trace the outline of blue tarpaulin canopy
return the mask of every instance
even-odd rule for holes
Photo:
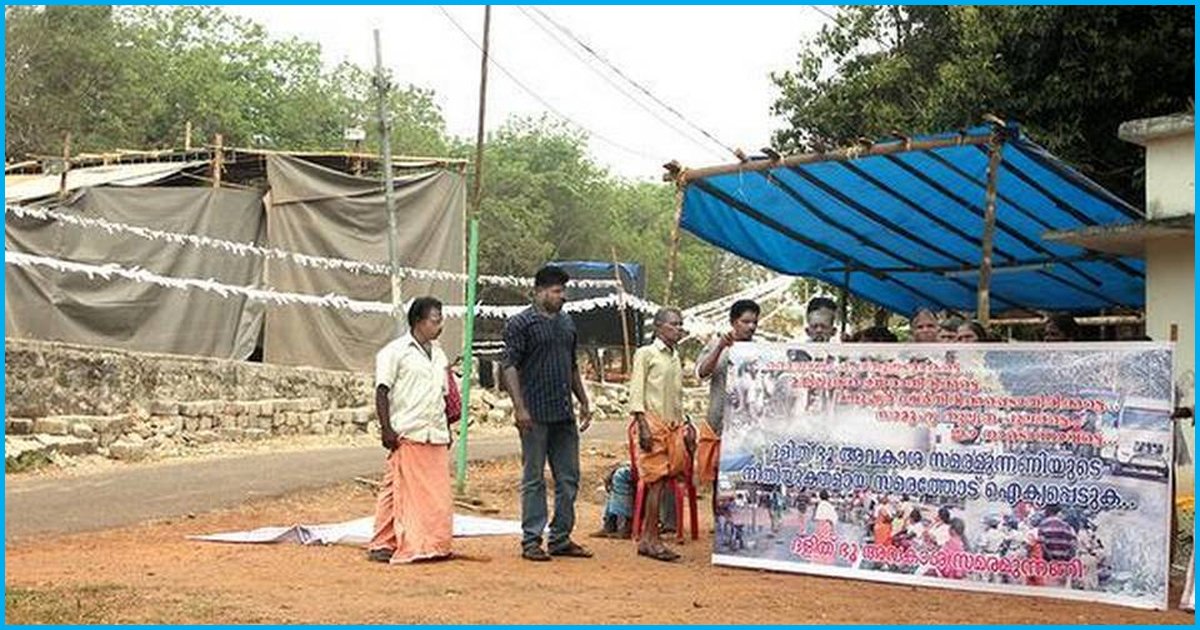
[[[748,161],[741,164],[684,171],[679,175],[685,186],[680,226],[707,242],[784,274],[819,278],[851,292],[902,314],[923,306],[968,312],[975,311],[984,233],[990,142],[1001,141],[990,291],[991,312],[1028,309],[1090,311],[1117,306],[1138,307],[1144,303],[1144,263],[1137,258],[1119,258],[1043,239],[1044,232],[1142,221],[1143,213],[1099,186],[1024,136],[1016,126],[978,127],[956,133],[886,141],[835,152]]]

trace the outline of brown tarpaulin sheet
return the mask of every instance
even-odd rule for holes
[[[263,304],[196,290],[181,290],[116,278],[107,279],[43,268],[6,265],[5,314],[7,336],[63,341],[143,351],[237,359],[246,359],[256,346],[263,319]],[[139,267],[163,276],[209,279],[238,286],[261,286],[262,259],[254,256],[239,256],[221,251],[171,243],[76,226],[9,216],[6,220],[6,246],[7,250],[99,265],[114,263],[128,268]],[[266,237],[261,197],[257,192],[185,187],[147,188],[89,188],[76,196],[60,211],[166,231],[197,234],[244,243],[260,243]]]
[[[271,188],[267,237],[271,247],[307,254],[383,263],[388,262],[387,221],[381,182],[334,171],[288,155],[267,155],[268,180]],[[394,322],[388,316],[309,307],[268,305],[266,319],[264,354],[266,362],[371,372],[375,353],[395,335]],[[403,267],[463,272],[464,250],[465,179],[458,173],[443,170],[396,180],[395,192],[399,260]],[[276,290],[315,294],[336,293],[360,300],[391,302],[389,277],[309,268],[274,259],[267,261],[267,284]],[[463,282],[404,279],[401,297],[405,302],[418,295],[433,295],[449,306],[463,303]],[[462,320],[447,320],[440,344],[451,358],[461,353]]]

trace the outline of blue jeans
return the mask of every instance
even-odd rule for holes
[[[531,429],[521,434],[523,469],[521,490],[523,549],[540,547],[547,520],[546,485],[544,477],[545,466],[548,460],[554,482],[555,500],[553,519],[550,523],[548,549],[554,550],[568,544],[575,520],[575,503],[580,479],[579,438],[578,428],[574,422],[539,423],[535,421]]]

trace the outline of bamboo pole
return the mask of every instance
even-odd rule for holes
[[[70,156],[71,138],[71,133],[67,132],[64,136],[64,141],[62,157],[63,162],[59,188],[59,199],[62,200],[66,198],[68,189],[67,186],[67,179],[71,164]]]
[[[962,135],[954,137],[919,141],[911,141],[899,140],[867,145],[861,144],[831,151],[792,155],[778,159],[758,160],[718,165],[693,169],[680,174],[682,184],[717,175],[769,170],[781,166],[793,166],[830,161],[845,161],[862,157],[888,155],[956,146],[980,145],[989,143],[992,139],[992,134],[986,135]]]
[[[840,313],[840,336],[844,339],[846,335],[846,331],[848,315],[849,289],[850,280],[850,273],[848,270],[843,272],[843,282],[840,293]]]
[[[336,151],[280,150],[253,148],[228,147],[229,150],[250,155],[282,155],[317,158],[359,158],[372,162],[381,161],[382,155],[378,153],[360,152],[345,150]],[[418,167],[435,166],[441,167],[452,166],[460,167],[470,163],[470,159],[429,156],[421,156],[399,155],[393,154],[392,158],[396,168],[404,167],[407,162],[417,163]]]
[[[989,157],[985,198],[985,216],[978,290],[977,319],[985,327],[990,319],[990,286],[992,271],[993,244],[996,225],[996,202],[998,182],[998,174],[1002,156],[1003,141],[1002,130],[996,129],[989,144]]]
[[[214,152],[212,164],[212,174],[211,179],[213,188],[219,188],[221,184],[222,175],[224,164],[224,154],[223,135],[219,133],[214,136]]]
[[[628,320],[626,295],[621,277],[619,264],[616,252],[615,247],[611,247],[612,256],[614,268],[614,274],[617,284],[619,299],[619,308],[622,327],[623,343],[623,354],[622,373],[627,375],[631,362],[631,341]],[[603,381],[603,360],[601,363],[601,381]]]
[[[466,310],[464,327],[462,389],[461,387],[462,413],[459,423],[459,438],[456,467],[456,494],[461,497],[465,495],[466,487],[467,457],[467,444],[472,376],[473,372],[473,348],[478,250],[478,219],[472,218],[470,224],[468,250],[468,279],[466,289]]]
[[[676,181],[676,194],[674,220],[670,238],[671,240],[668,262],[666,283],[664,293],[663,304],[668,306],[671,302],[672,292],[677,263],[684,195],[684,186],[682,182],[683,172]]]
[[[1144,323],[1144,318],[1140,315],[1110,315],[1106,316],[1100,316],[1080,317],[1075,319],[1076,323],[1081,326],[1123,325]],[[1043,325],[1047,319],[1043,317],[1019,317],[1015,318],[994,319],[991,323],[996,326]]]

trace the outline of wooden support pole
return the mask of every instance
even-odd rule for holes
[[[191,146],[192,132],[192,124],[190,120],[185,122],[185,127],[184,150],[187,151],[191,151],[192,145]]]
[[[63,162],[62,167],[62,171],[60,176],[59,199],[62,200],[66,198],[68,190],[67,185],[67,179],[71,164],[70,156],[71,146],[71,133],[67,132],[64,137],[64,141],[62,157]]]
[[[211,179],[213,188],[220,188],[224,164],[224,157],[223,134],[217,133],[214,138],[214,153],[212,161],[212,170]]]
[[[996,204],[999,169],[1002,157],[1003,138],[1001,129],[995,129],[989,145],[989,155],[985,201],[985,218],[982,242],[982,252],[978,285],[977,321],[986,326],[990,319],[990,284],[992,273],[993,244],[996,224]]]
[[[612,256],[614,268],[614,275],[617,285],[619,300],[619,309],[622,327],[623,340],[622,373],[627,374],[631,364],[631,343],[628,319],[628,311],[626,301],[626,295],[621,277],[619,264],[616,252],[615,247],[611,247]],[[603,361],[601,363],[601,381],[603,381]]]
[[[843,272],[843,283],[840,292],[840,336],[844,339],[846,335],[846,331],[848,315],[849,288],[850,282],[850,273],[848,270]]]
[[[681,179],[676,181],[676,194],[674,220],[670,238],[671,240],[668,262],[666,282],[663,299],[663,306],[671,303],[672,292],[677,263],[684,195],[685,187]]]

